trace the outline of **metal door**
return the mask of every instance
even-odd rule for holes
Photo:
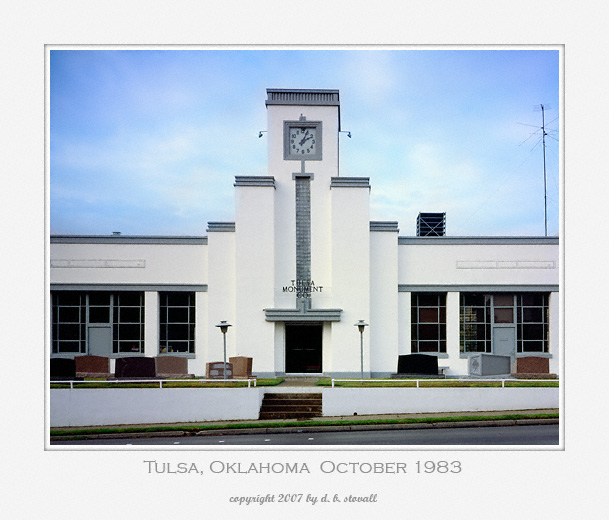
[[[109,357],[111,355],[112,339],[112,330],[110,326],[88,326],[88,351],[89,355],[93,355]]]
[[[493,327],[493,354],[511,357],[513,363],[515,360],[515,327]]]

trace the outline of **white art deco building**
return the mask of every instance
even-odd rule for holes
[[[513,361],[532,356],[549,360],[550,373],[559,371],[559,250],[558,237],[451,237],[443,234],[444,215],[421,216],[418,236],[399,236],[397,221],[370,221],[370,180],[366,177],[344,177],[339,170],[340,103],[338,91],[268,89],[268,176],[235,176],[235,222],[209,222],[206,236],[52,236],[50,249],[51,317],[50,358],[71,358],[87,354],[110,357],[112,368],[119,357],[181,356],[188,359],[188,372],[204,376],[207,363],[223,360],[223,337],[216,325],[226,320],[231,326],[226,335],[228,356],[253,357],[253,372],[259,376],[318,374],[337,377],[361,375],[360,345],[363,338],[363,369],[366,376],[388,376],[397,372],[398,356],[414,353],[436,356],[447,375],[468,374],[468,357],[480,353],[510,355]],[[361,319],[367,324],[362,337],[355,324]]]

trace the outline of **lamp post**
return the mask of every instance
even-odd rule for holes
[[[360,334],[360,347],[361,369],[361,381],[363,385],[363,336],[364,328],[369,325],[362,320],[358,320],[360,321],[354,325],[358,327]]]
[[[228,327],[232,326],[225,321],[221,321],[220,323],[215,326],[219,327],[223,335],[224,353],[224,358],[223,377],[225,381],[226,379],[226,333],[228,329]]]

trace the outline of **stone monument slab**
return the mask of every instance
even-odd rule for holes
[[[224,362],[210,362],[206,364],[206,379],[224,379]],[[228,362],[226,364],[226,379],[233,379],[233,368],[232,363]]]
[[[74,358],[75,363],[76,377],[110,377],[110,361],[108,357],[92,355],[86,355],[84,356],[78,356]]]
[[[156,366],[156,377],[170,378],[174,377],[179,378],[188,376],[188,359],[183,357],[175,356],[159,356],[155,358]]]
[[[124,357],[122,358],[117,358],[115,366],[115,378],[156,378],[156,368],[155,359],[151,357]]]
[[[516,364],[516,372],[524,374],[528,373],[545,374],[549,374],[549,360],[550,359],[536,356],[529,356],[527,357],[518,358]]]
[[[412,374],[433,375],[438,376],[438,360],[437,356],[421,354],[411,354],[409,355],[400,355],[398,358],[398,374]]]
[[[74,359],[66,358],[50,358],[50,379],[74,379],[76,376],[75,364]]]
[[[468,362],[468,374],[471,376],[490,376],[509,375],[511,366],[511,356],[504,356],[479,353],[470,356]]]
[[[234,357],[230,357],[229,360],[233,367],[233,376],[237,378],[251,378],[252,372],[253,358],[249,357],[239,356]]]

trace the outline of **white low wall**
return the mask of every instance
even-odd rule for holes
[[[179,388],[147,389],[50,389],[50,427],[217,421],[224,420],[257,420],[264,392],[290,391],[295,392],[314,389],[286,388],[211,388],[201,389]],[[342,416],[384,414],[515,410],[559,408],[559,388],[530,388],[314,388],[316,392],[323,391],[323,416]]]
[[[212,388],[202,389],[180,388],[146,389],[50,389],[50,427],[159,423],[215,421],[222,420],[257,420],[264,391],[259,388]]]
[[[343,388],[323,389],[323,416],[332,416],[367,415],[374,414],[454,412],[471,411],[492,411],[559,408],[559,387],[495,388],[472,388]]]

